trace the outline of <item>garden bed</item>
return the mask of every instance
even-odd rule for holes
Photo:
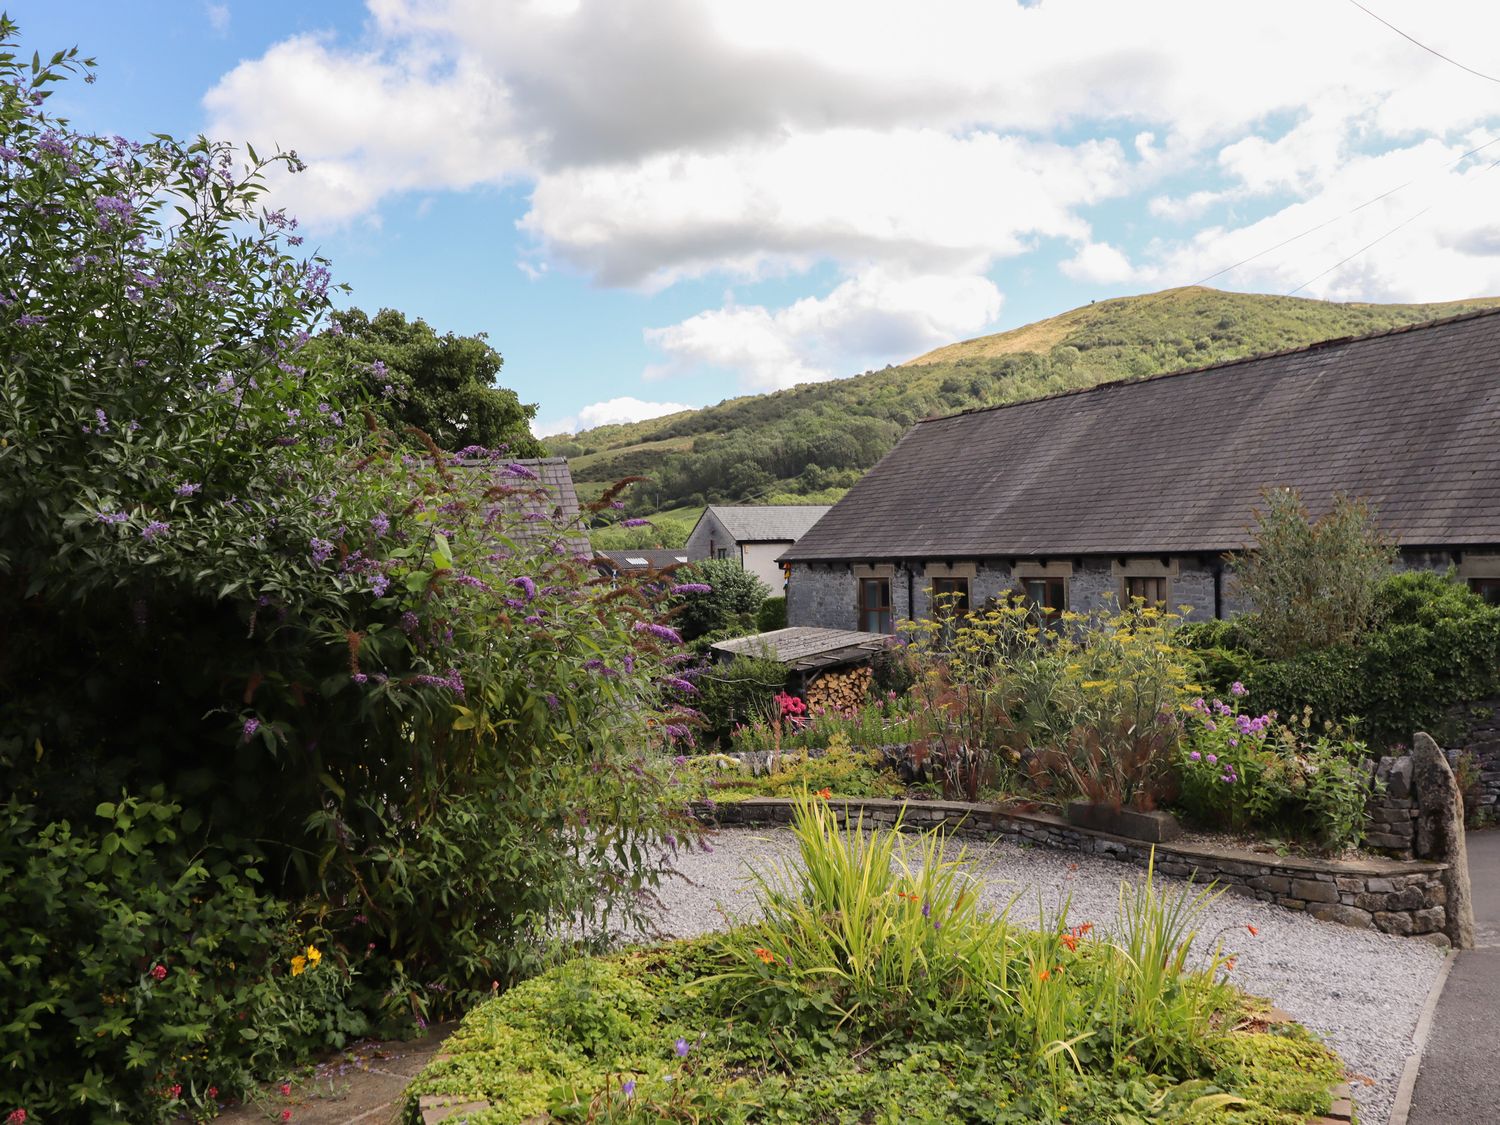
[[[1089,1122],[1110,1120],[1213,1121],[1297,1125],[1348,1111],[1341,1061],[1317,1039],[1227,983],[1235,958],[1218,936],[1197,938],[1213,895],[1193,887],[1164,888],[1152,879],[1121,885],[1114,922],[1073,924],[1066,907],[991,906],[965,864],[948,858],[937,832],[906,839],[891,831],[841,832],[831,807],[805,802],[795,829],[795,861],[756,878],[757,920],[707,937],[567,963],[477,1008],[409,1091],[408,1121],[462,1118],[474,1125],[552,1121]]]

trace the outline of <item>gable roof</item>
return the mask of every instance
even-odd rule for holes
[[[550,521],[555,512],[561,516],[562,525],[577,532],[563,537],[564,546],[574,555],[591,555],[592,551],[581,520],[579,502],[567,459],[562,457],[520,458],[508,461],[456,458],[450,463],[456,468],[487,470],[500,483],[519,490],[505,499],[504,503],[525,514],[535,513],[548,517],[546,521],[538,521],[540,532],[527,523],[518,524],[511,532],[512,538],[531,545],[545,533],[554,535],[557,525]],[[523,466],[537,475],[534,482],[504,472],[507,464]]]
[[[783,559],[790,561],[1162,553],[1218,551],[1249,546],[1251,517],[1265,487],[1295,487],[1314,516],[1326,511],[1338,491],[1372,500],[1382,528],[1407,547],[1500,544],[1500,310],[1487,310],[1363,337],[1327,341],[1294,350],[919,422]]]
[[[806,534],[833,506],[826,505],[711,505],[705,511],[705,517],[710,511],[715,515],[737,543],[748,542],[761,542],[796,541]]]

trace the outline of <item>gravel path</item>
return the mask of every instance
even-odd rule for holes
[[[1362,1119],[1369,1125],[1386,1123],[1420,1009],[1440,967],[1442,954],[1424,942],[1318,922],[1308,916],[1227,894],[1211,906],[1200,930],[1209,945],[1222,933],[1226,948],[1239,954],[1233,978],[1244,990],[1266,997],[1324,1036],[1358,1078],[1351,1081]],[[1115,918],[1120,880],[1142,878],[1142,869],[1100,857],[999,843],[966,843],[966,852],[983,884],[982,898],[998,908],[1023,891],[1012,917],[1020,921],[1036,917],[1038,890],[1047,913],[1054,915],[1063,899],[1071,895],[1070,919],[1075,924],[1091,920],[1102,927]],[[729,829],[712,836],[713,852],[682,853],[676,864],[682,877],[662,887],[659,926],[668,937],[688,937],[725,926],[729,919],[745,919],[754,906],[746,885],[747,868],[792,857],[795,850],[788,830]],[[1254,925],[1260,933],[1252,938],[1245,926]]]

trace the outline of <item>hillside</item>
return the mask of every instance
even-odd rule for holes
[[[632,515],[720,502],[832,502],[888,451],[908,426],[920,418],[1020,400],[1122,378],[1134,378],[1298,346],[1329,338],[1362,334],[1500,304],[1500,298],[1417,305],[1345,304],[1190,287],[1091,304],[1011,331],[944,346],[899,366],[842,379],[728,400],[717,405],[628,425],[615,425],[546,440],[551,451],[569,457],[582,494],[593,495],[624,475],[644,475],[652,480],[632,490],[629,506]]]

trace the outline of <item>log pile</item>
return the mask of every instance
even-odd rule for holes
[[[868,665],[861,665],[840,670],[825,672],[809,683],[806,692],[806,699],[811,709],[841,711],[858,708],[868,699],[871,682],[871,672]]]

